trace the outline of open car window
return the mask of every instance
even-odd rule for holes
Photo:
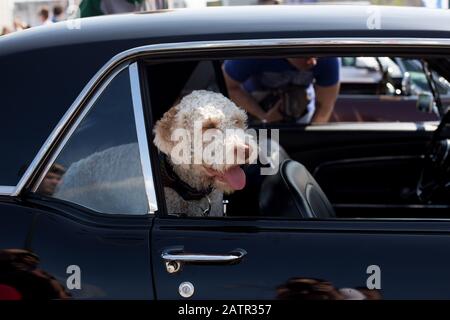
[[[375,57],[349,57],[322,56],[315,58],[264,58],[178,61],[147,64],[146,75],[154,123],[154,145],[160,158],[156,170],[161,177],[168,214],[187,216],[196,211],[195,216],[214,216],[290,218],[348,218],[365,217],[392,217],[411,218],[423,217],[424,210],[434,206],[432,216],[441,218],[448,204],[441,196],[432,203],[422,203],[417,194],[417,185],[423,168],[426,145],[432,133],[426,123],[440,121],[438,103],[445,107],[450,104],[450,96],[445,95],[448,79],[429,66],[427,59],[383,56]],[[229,102],[244,112],[247,129],[267,130],[262,137],[260,131],[256,131],[256,142],[266,151],[258,155],[256,162],[242,164],[242,173],[232,165],[224,168],[205,166],[200,173],[205,179],[214,178],[239,188],[233,192],[208,193],[218,185],[197,187],[193,175],[198,168],[189,164],[180,167],[169,160],[172,144],[160,140],[171,136],[174,129],[193,130],[195,121],[200,120],[203,132],[210,128],[225,132],[239,117],[234,109],[221,110],[219,106]],[[308,199],[327,212],[322,217],[309,213],[300,217],[297,212],[299,204],[285,195],[289,193],[280,182],[281,171],[289,175]],[[329,118],[319,129],[315,129],[314,116],[323,101],[322,96],[330,93],[325,90],[333,86],[339,89],[335,94]],[[275,107],[279,109],[279,118],[263,121],[245,101],[249,97],[267,114]],[[361,124],[347,129],[331,126],[325,131],[320,130],[335,122]],[[275,168],[272,173],[262,173],[269,168]],[[306,74],[295,72],[303,68],[307,70]],[[414,132],[408,138],[404,129]],[[326,75],[329,70],[335,73],[331,76]],[[312,211],[310,206],[300,210]],[[406,126],[395,125],[404,121]],[[369,123],[378,125],[365,128]],[[228,123],[227,116],[234,119]],[[188,153],[194,152],[190,145]]]

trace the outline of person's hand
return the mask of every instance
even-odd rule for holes
[[[280,99],[270,110],[266,112],[264,116],[261,120],[264,122],[274,122],[281,121],[283,118],[282,114],[280,113],[280,109],[282,102]]]

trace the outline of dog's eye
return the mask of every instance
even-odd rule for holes
[[[234,120],[233,118],[233,124],[238,127],[244,127],[245,125],[245,121],[239,118],[235,118]]]

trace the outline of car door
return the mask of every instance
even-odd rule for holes
[[[160,201],[153,223],[151,237],[152,264],[156,299],[252,299],[363,299],[436,298],[450,297],[450,291],[442,284],[450,279],[444,270],[450,266],[445,254],[450,245],[450,235],[447,231],[449,221],[416,221],[405,219],[368,219],[290,220],[277,218],[278,213],[273,211],[272,218],[258,218],[258,213],[235,210],[233,217],[207,218],[179,217],[165,214],[164,201]],[[355,146],[354,153],[364,150],[372,155],[378,150],[363,145],[371,141],[374,146],[384,131],[326,130],[305,129],[298,126],[287,131],[280,127],[280,142],[294,159],[314,159],[314,151],[320,151],[329,158],[346,154],[334,152],[331,146],[344,148],[349,143]],[[429,137],[430,132],[400,131],[394,130],[386,132],[383,139],[390,142],[395,135],[398,139],[385,149],[390,153],[408,151],[414,155],[420,153]],[[153,166],[154,175],[158,177],[159,167]],[[154,96],[152,102],[154,106],[160,104]],[[150,97],[156,90],[150,89]]]
[[[73,122],[65,124],[70,126],[59,145],[55,146],[51,156],[35,182],[33,189],[26,196],[26,204],[34,215],[27,237],[26,249],[34,254],[41,274],[62,291],[65,298],[86,299],[153,299],[153,290],[149,238],[155,206],[153,182],[149,165],[148,153],[137,66],[124,64],[112,71],[91,97]]]
[[[349,219],[321,221],[263,219],[190,219],[159,216],[155,219],[152,235],[152,258],[155,277],[156,299],[184,299],[180,293],[182,287],[191,299],[396,299],[448,299],[450,295],[448,268],[450,264],[447,252],[450,248],[449,221],[367,220],[358,221]],[[176,273],[164,258],[176,259],[185,259]],[[186,289],[186,282],[193,286]]]

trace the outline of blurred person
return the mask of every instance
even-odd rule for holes
[[[320,1],[316,0],[284,0],[284,4],[289,5],[303,4],[308,3],[316,3]]]
[[[258,0],[257,4],[260,5],[276,5],[280,4],[279,0]]]
[[[285,283],[277,287],[277,294],[276,299],[281,300],[344,300],[345,296],[330,282],[322,279],[297,277],[290,279]]]
[[[38,14],[41,20],[41,25],[48,25],[53,23],[49,17],[49,9],[46,7],[42,7],[39,11],[39,13]]]
[[[53,7],[53,11],[52,22],[54,23],[59,22],[64,20],[64,10],[62,6],[60,5],[56,5]]]
[[[86,17],[104,15],[110,14],[131,12],[142,11],[146,9],[145,0],[82,0],[79,7],[80,9],[80,17]]]
[[[369,289],[366,287],[357,287],[355,289],[362,293],[365,297],[366,300],[382,300],[383,298],[381,294],[381,291],[377,289]]]
[[[360,290],[352,288],[341,288],[337,290],[339,291],[339,293],[343,296],[344,300],[366,300],[367,298]]]
[[[3,26],[2,29],[2,31],[0,35],[5,35],[13,32],[14,30],[11,28],[7,26]]]
[[[66,289],[64,285],[57,280],[53,275],[39,268],[40,258],[34,253],[28,250],[17,248],[5,249],[0,250],[0,300],[32,300],[71,299],[71,294]]]
[[[52,196],[61,182],[62,178],[66,171],[64,167],[61,165],[56,163],[54,164],[53,164],[48,172],[44,178],[37,191],[40,194],[47,196]]]
[[[24,30],[30,28],[30,27],[27,23],[22,21],[18,18],[17,17],[14,21],[14,27],[15,31],[19,31]]]
[[[290,121],[298,123],[326,122],[330,119],[339,91],[339,82],[340,62],[338,58],[293,57],[291,58],[226,60],[223,65],[224,77],[230,97],[236,104],[244,108],[250,116],[262,122]]]
[[[378,290],[371,290],[366,287],[348,288],[336,288],[331,282],[321,279],[300,277],[296,277],[288,280],[288,281],[277,287],[277,294],[276,298],[282,300],[380,300],[383,298]]]

